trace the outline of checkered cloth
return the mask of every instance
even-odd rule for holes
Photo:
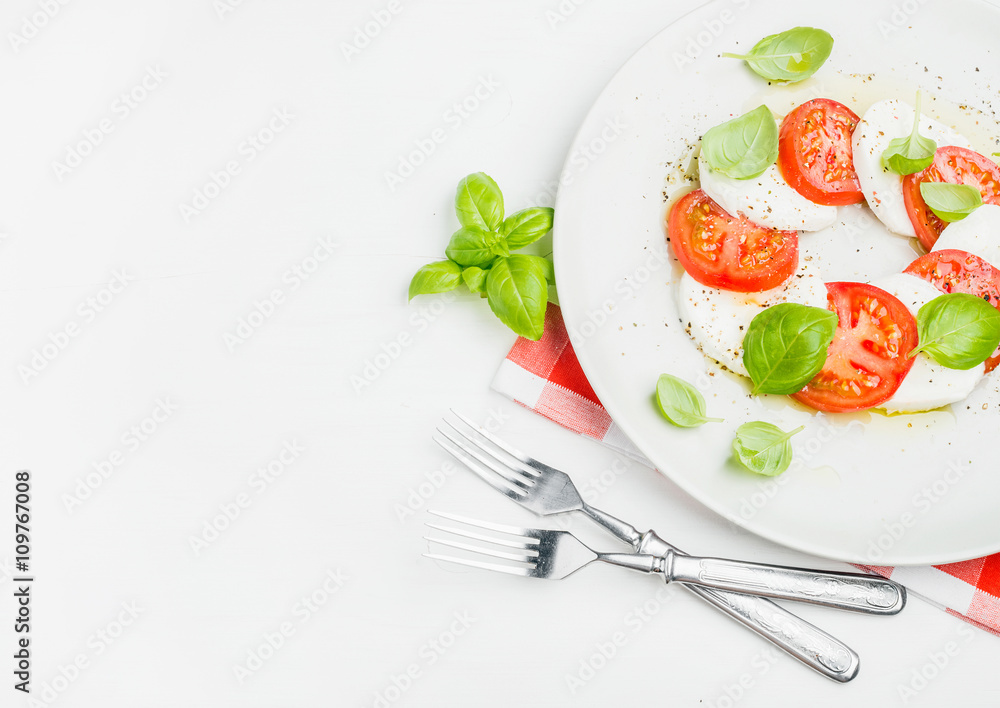
[[[646,465],[652,466],[624,435],[601,404],[585,376],[573,351],[559,308],[550,304],[546,317],[544,336],[538,343],[519,338],[500,367],[491,387],[497,391],[569,429],[598,441]],[[940,566],[910,567],[858,566],[865,570],[900,582],[911,592],[952,614],[1000,636],[1000,553],[989,557]]]

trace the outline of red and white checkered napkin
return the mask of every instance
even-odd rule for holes
[[[515,401],[572,430],[598,441],[646,465],[651,465],[624,435],[601,404],[587,380],[572,349],[559,307],[550,304],[546,315],[545,334],[538,343],[519,338],[502,364],[491,387]],[[1000,553],[988,557],[940,566],[906,567],[860,566],[864,569],[902,583],[909,590],[950,613],[1000,636]]]

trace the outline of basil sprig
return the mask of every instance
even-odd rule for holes
[[[793,303],[782,303],[768,308],[754,317],[749,326],[743,342],[743,362],[754,384],[752,393],[793,394],[802,389],[822,368],[826,360],[828,348],[833,339],[838,323],[838,316],[829,310]]]
[[[696,427],[708,422],[723,422],[723,419],[706,417],[706,403],[704,398],[698,390],[684,380],[669,374],[662,374],[657,381],[656,392],[656,401],[661,412],[670,422],[679,427]]]
[[[777,160],[779,135],[777,124],[772,113],[764,104],[748,113],[714,127],[707,131],[702,139],[701,154],[712,168],[734,179],[747,179],[759,176]]]
[[[981,364],[995,352],[1000,342],[1000,312],[984,299],[965,293],[948,293],[940,296],[922,306],[917,313],[918,346],[909,352],[908,357],[913,357],[922,351],[941,365],[951,369],[968,370]]]
[[[823,65],[830,55],[834,44],[833,37],[825,30],[809,27],[797,27],[761,39],[747,54],[722,53],[723,57],[745,60],[749,68],[762,77],[769,80],[794,82],[803,80],[811,76]]]
[[[970,185],[941,182],[921,182],[920,187],[921,195],[927,205],[936,216],[946,222],[958,221],[968,216],[983,203],[980,191]]]
[[[455,211],[461,226],[452,236],[445,250],[448,259],[424,266],[413,276],[409,288],[409,299],[418,295],[446,292],[465,284],[469,291],[486,297],[491,309],[501,321],[519,335],[536,341],[542,337],[550,285],[555,285],[552,262],[541,256],[511,253],[535,242],[553,228],[554,212],[551,208],[536,207],[525,209],[505,218],[503,194],[495,181],[483,172],[467,175],[460,181],[455,198]]]
[[[734,459],[746,469],[757,474],[768,476],[775,476],[787,470],[792,460],[792,452],[790,438],[803,430],[804,426],[787,433],[776,426],[766,422],[756,421],[743,424],[737,428],[733,444]]]
[[[918,91],[916,98],[916,105],[914,111],[914,120],[911,132],[909,136],[893,139],[881,156],[884,168],[900,175],[907,175],[921,171],[930,165],[933,161],[937,145],[933,139],[920,135],[919,130],[919,124],[921,116],[921,96]]]

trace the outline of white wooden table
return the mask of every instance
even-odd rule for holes
[[[449,568],[421,557],[427,507],[528,524],[535,520],[450,463],[429,436],[449,406],[499,425],[505,438],[569,472],[609,511],[660,532],[690,551],[804,565],[816,560],[756,539],[696,504],[662,477],[551,424],[488,390],[489,381],[514,337],[468,294],[405,303],[412,271],[439,256],[456,223],[450,207],[454,185],[466,173],[483,170],[497,178],[511,207],[550,203],[571,136],[598,92],[633,51],[696,2],[564,0],[479,3],[453,1],[189,0],[10,0],[0,13],[7,40],[0,72],[5,102],[0,169],[0,372],[0,508],[12,514],[15,469],[32,470],[31,699],[15,691],[8,658],[0,704],[79,706],[557,706],[996,705],[1000,641],[916,599],[897,618],[877,619],[803,607],[800,613],[845,639],[863,656],[860,677],[845,687],[821,679],[681,590],[600,566],[557,584]],[[0,652],[15,653],[12,529],[5,517],[0,542]],[[594,541],[603,539],[580,521],[569,524]]]

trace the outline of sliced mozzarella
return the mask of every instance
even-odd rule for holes
[[[746,331],[754,317],[768,307],[784,302],[794,302],[822,308],[827,307],[827,292],[818,268],[801,260],[797,271],[779,287],[759,293],[742,293],[711,288],[700,283],[686,273],[681,278],[678,302],[680,315],[690,335],[705,354],[737,374],[749,376],[742,362],[742,344]]]
[[[880,406],[888,412],[910,413],[930,410],[965,399],[984,376],[985,366],[981,365],[969,370],[950,369],[934,362],[929,356],[919,352],[912,367],[897,390],[890,399]],[[925,280],[909,274],[902,273],[879,279],[873,284],[896,296],[910,311],[915,318],[921,306],[941,295],[940,291]]]
[[[951,249],[961,250],[977,256],[988,262],[996,268],[1000,268],[1000,206],[984,203],[964,219],[950,224],[944,229],[931,251]]]
[[[710,168],[705,160],[699,159],[699,172],[701,188],[724,209],[732,215],[742,214],[755,223],[766,228],[783,230],[816,231],[826,228],[837,220],[837,207],[815,204],[804,197],[787,184],[781,175],[776,164],[772,165],[759,177],[747,179],[734,179]]]
[[[908,237],[916,237],[904,204],[902,188],[902,177],[883,168],[882,155],[893,139],[909,136],[914,118],[914,108],[896,99],[889,99],[875,104],[867,110],[853,133],[852,143],[854,164],[864,196],[873,212],[891,232]],[[920,134],[934,140],[938,147],[950,145],[972,148],[967,139],[938,121],[922,116],[920,122]]]

